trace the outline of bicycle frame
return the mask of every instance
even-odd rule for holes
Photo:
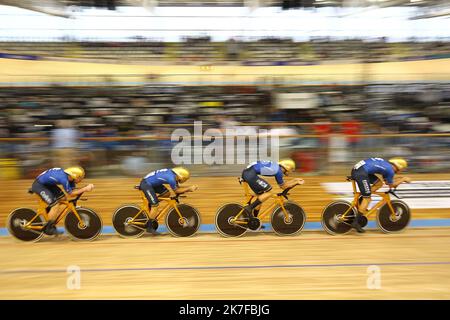
[[[374,213],[385,204],[387,204],[391,212],[391,214],[395,214],[395,210],[392,206],[391,201],[389,194],[388,194],[384,192],[374,192],[373,194],[380,196],[383,199],[379,202],[366,213],[364,215],[367,217]],[[345,219],[350,211],[354,208],[358,208],[358,201],[361,194],[360,192],[357,192],[356,187],[356,183],[353,179],[352,181],[351,179],[354,196],[353,200],[349,209],[342,214],[341,219]]]
[[[43,226],[35,226],[31,225],[35,219],[40,216],[44,217],[45,221],[49,221],[49,216],[46,210],[48,206],[46,202],[41,199],[37,194],[38,200],[38,207],[37,214],[23,227],[30,229],[40,231],[45,227]],[[68,200],[59,201],[58,204],[62,204],[66,207],[60,212],[55,221],[55,224],[58,224],[66,215],[68,213],[72,211],[75,215],[80,223],[80,227],[85,227],[84,223],[77,211],[74,202],[72,200]],[[68,199],[68,194],[62,190],[67,200]]]
[[[174,208],[178,215],[180,219],[184,219],[176,204],[178,203],[177,197],[172,197],[158,197],[159,200],[167,203],[165,207],[161,210],[160,210],[155,218],[158,221],[167,214],[170,209]],[[145,228],[146,222],[137,221],[137,217],[142,213],[146,214],[147,219],[150,219],[149,213],[148,211],[149,203],[143,191],[139,189],[143,203],[140,207],[140,209],[136,215],[132,218],[130,222],[136,225],[141,225]]]
[[[257,217],[262,220],[266,216],[275,209],[278,204],[282,209],[286,219],[288,219],[289,215],[284,206],[285,201],[283,200],[283,196],[279,194],[274,194],[269,198],[274,200],[269,206],[269,207],[264,210]],[[243,187],[245,196],[245,201],[244,206],[250,204],[252,199],[257,197],[251,194],[250,189],[248,183],[240,179],[239,180]],[[230,221],[237,224],[245,225],[248,223],[238,219],[243,213],[246,209],[243,209]]]

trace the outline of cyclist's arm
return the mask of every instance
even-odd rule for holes
[[[395,188],[399,186],[400,184],[405,183],[409,183],[411,182],[411,178],[407,177],[398,177],[398,179],[397,177],[392,185],[388,185],[392,188]]]
[[[192,192],[196,190],[197,189],[197,185],[190,185],[186,186],[180,187],[175,190],[175,193],[180,194],[187,192]]]
[[[282,174],[281,169],[279,169],[279,170],[275,176],[275,179],[281,189],[286,190],[284,189],[290,188],[298,184],[302,184],[304,183],[303,179],[298,178],[294,178],[294,179],[288,181],[284,181],[283,176],[283,172]]]
[[[93,185],[92,184],[91,184],[89,185],[88,185],[82,188],[76,189],[75,189],[68,195],[72,196],[76,196],[82,193],[90,191],[93,189]],[[92,187],[90,187],[91,185],[92,185]]]
[[[170,196],[170,197],[174,197],[176,195],[176,191],[180,188],[178,188],[174,191],[172,187],[171,188],[170,184],[163,184],[164,188],[165,186],[168,191]]]
[[[169,184],[164,184],[164,185],[168,190],[170,194],[171,197],[173,197],[177,194],[181,194],[187,192],[194,191],[198,188],[197,187],[196,185],[179,187],[174,190],[173,189]]]
[[[373,184],[371,188],[371,192],[375,192],[382,187],[384,183],[383,184],[383,180],[379,179],[376,181],[377,182]]]
[[[303,182],[303,180],[298,178],[296,178],[289,181],[285,181],[283,184],[279,185],[281,189],[286,190],[284,189],[290,188],[298,184],[302,184]]]
[[[93,184],[89,184],[86,186],[82,188],[76,188],[76,182],[68,178],[64,178],[66,179],[59,180],[59,181],[62,185],[65,194],[71,196],[71,197],[80,195],[82,193],[91,191],[95,188]]]
[[[57,185],[59,189],[63,192],[64,196],[61,200],[68,200],[68,198],[71,198],[76,196],[87,191],[91,191],[93,188],[93,184],[91,188],[90,185],[91,187],[91,184],[82,188],[77,189],[73,189],[69,192],[66,190],[65,189],[63,185]]]
[[[196,190],[197,190],[197,185],[194,184],[190,186],[184,186],[175,190],[175,192],[181,194],[179,193],[192,192]]]

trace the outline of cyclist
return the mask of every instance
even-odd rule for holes
[[[362,200],[358,207],[358,212],[351,226],[361,233],[366,231],[359,225],[358,217],[367,213],[367,209],[371,201],[371,193],[375,192],[383,186],[383,181],[391,188],[395,188],[402,183],[410,183],[411,179],[408,177],[402,177],[394,180],[394,175],[402,170],[406,169],[408,165],[405,159],[396,157],[387,160],[380,158],[369,158],[358,162],[353,168],[351,172],[351,177],[357,184],[362,196]],[[376,174],[382,175],[382,179],[376,176]]]
[[[91,191],[94,189],[94,185],[90,184],[82,188],[75,190],[76,184],[81,182],[85,176],[85,172],[83,168],[79,166],[73,166],[65,169],[59,168],[52,168],[45,171],[38,176],[33,183],[31,188],[32,192],[40,196],[40,198],[48,204],[47,211],[49,218],[43,229],[44,233],[48,235],[57,235],[58,233],[55,222],[58,216],[64,208],[64,205],[58,203],[59,201],[64,198],[64,193],[58,186],[60,184],[68,195],[75,196],[87,191]]]
[[[152,210],[152,207],[157,207],[159,204],[158,196],[166,197],[170,192],[170,196],[175,196],[175,194],[180,194],[197,190],[198,186],[196,185],[186,186],[180,187],[179,184],[187,181],[190,177],[190,171],[183,167],[175,167],[171,169],[165,168],[148,173],[140,182],[140,188],[143,192],[149,203],[149,213],[150,219],[147,223],[147,231],[153,233],[155,232],[158,226],[156,218],[159,212],[165,208],[165,206],[161,208]]]
[[[281,189],[289,188],[298,184],[303,184],[304,180],[299,178],[295,178],[287,182],[283,181],[283,175],[287,175],[295,170],[296,168],[295,162],[291,159],[283,159],[278,162],[266,161],[257,161],[248,165],[246,169],[242,173],[242,179],[247,182],[252,191],[257,195],[257,199],[252,203],[246,206],[245,209],[250,219],[257,216],[263,202],[270,198],[273,194],[271,192],[272,186],[266,181],[259,176],[274,176],[276,181]]]

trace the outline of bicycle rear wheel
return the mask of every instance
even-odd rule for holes
[[[384,204],[380,209],[377,215],[377,223],[379,227],[383,232],[388,233],[392,233],[399,232],[406,228],[409,224],[411,218],[411,214],[410,209],[406,203],[400,200],[392,200],[391,204],[394,210],[394,214],[393,215],[388,205]]]
[[[16,238],[20,240],[29,242],[33,242],[37,241],[43,237],[44,233],[41,231],[30,229],[25,227],[26,224],[36,217],[33,222],[31,225],[34,226],[44,226],[46,222],[42,216],[35,217],[37,214],[35,211],[29,208],[17,208],[9,214],[7,222],[7,228],[10,234]]]
[[[288,215],[287,219],[283,210],[281,206],[277,206],[272,213],[271,220],[272,227],[275,233],[279,235],[294,235],[299,233],[303,229],[306,219],[306,215],[304,211],[301,206],[291,201],[287,201],[289,202],[284,203],[284,207]]]
[[[174,236],[183,237],[189,237],[194,235],[198,231],[200,224],[200,216],[197,210],[193,207],[187,204],[180,204],[176,206],[181,214],[182,218],[180,218],[175,208],[172,208],[167,214],[165,218],[165,222],[169,232]]]
[[[91,209],[81,207],[76,208],[78,214],[83,222],[84,226],[81,226],[80,222],[76,216],[73,212],[69,212],[65,218],[64,222],[66,230],[71,238],[74,240],[87,241],[91,241],[95,239],[100,235],[102,228],[102,221],[98,215]]]
[[[351,225],[357,213],[356,208],[352,207],[351,203],[346,201],[340,200],[332,202],[323,210],[321,222],[323,227],[326,232],[332,235],[341,234],[345,234],[351,231],[352,227]],[[345,212],[347,212],[345,219],[341,217]],[[349,212],[346,211],[350,210]]]
[[[217,230],[222,236],[227,237],[238,237],[244,234],[247,230],[246,226],[235,223],[231,221],[243,208],[243,206],[237,203],[228,203],[220,207],[217,212],[215,218],[215,225]],[[248,219],[246,217],[245,212],[239,216],[239,221],[243,223],[247,223]]]
[[[127,238],[137,238],[143,235],[146,230],[145,226],[139,226],[135,224],[131,221],[141,210],[138,206],[132,205],[123,205],[114,212],[112,219],[113,226],[117,233],[121,236]],[[148,219],[147,215],[142,211],[135,219],[134,221],[144,222],[147,223]]]

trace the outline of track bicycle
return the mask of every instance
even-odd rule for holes
[[[134,188],[140,191],[142,201],[142,205],[129,204],[125,204],[116,209],[113,215],[112,220],[114,228],[119,235],[125,238],[137,238],[143,235],[147,231],[148,223],[152,223],[153,230],[157,229],[161,221],[165,216],[165,224],[168,230],[173,236],[180,237],[188,237],[192,236],[198,231],[201,221],[200,214],[196,208],[186,203],[180,203],[179,198],[186,197],[179,194],[172,196],[159,196],[160,204],[166,203],[165,207],[159,211],[153,222],[150,221],[149,209],[149,203],[143,192],[137,184]]]
[[[239,183],[241,184],[244,190],[245,201],[244,204],[236,203],[228,203],[223,205],[217,210],[215,218],[215,225],[218,232],[225,237],[239,237],[249,230],[255,231],[261,229],[261,220],[270,213],[270,220],[273,231],[280,236],[292,235],[296,235],[303,229],[306,219],[306,215],[302,207],[296,203],[288,199],[288,192],[296,186],[288,188],[279,193],[273,195],[268,201],[270,204],[267,208],[258,214],[258,218],[253,216],[249,217],[245,211],[244,206],[251,204],[258,197],[252,194],[249,185],[242,178],[238,178]]]
[[[365,215],[359,215],[358,223],[363,227],[367,226],[369,216],[376,213],[376,219],[378,227],[385,233],[392,233],[399,232],[407,227],[411,219],[411,211],[408,205],[404,201],[399,200],[399,196],[395,193],[395,190],[389,189],[388,191],[382,192],[374,192],[373,194],[380,196],[382,200],[375,204]],[[355,180],[348,176],[346,181],[351,181],[354,195],[352,202],[341,200],[334,201],[327,205],[323,211],[321,221],[323,227],[326,232],[333,235],[340,234],[345,234],[351,231],[353,222],[358,212],[358,206],[362,198],[361,193],[357,191]],[[397,200],[391,200],[391,195],[397,198]]]
[[[55,221],[56,225],[64,219],[64,223],[65,229],[72,240],[91,241],[95,239],[100,235],[102,228],[102,221],[99,215],[93,210],[89,208],[78,206],[76,202],[87,199],[81,198],[82,193],[74,197],[70,197],[61,187],[65,197],[58,201],[59,204],[64,204],[64,208],[57,217]],[[30,208],[18,208],[13,210],[9,215],[7,221],[7,228],[11,235],[20,240],[24,241],[35,242],[41,239],[44,234],[44,227],[48,221],[48,215],[50,208],[46,202],[43,200],[29,188],[28,193],[35,194],[38,198],[38,207],[37,211]]]

